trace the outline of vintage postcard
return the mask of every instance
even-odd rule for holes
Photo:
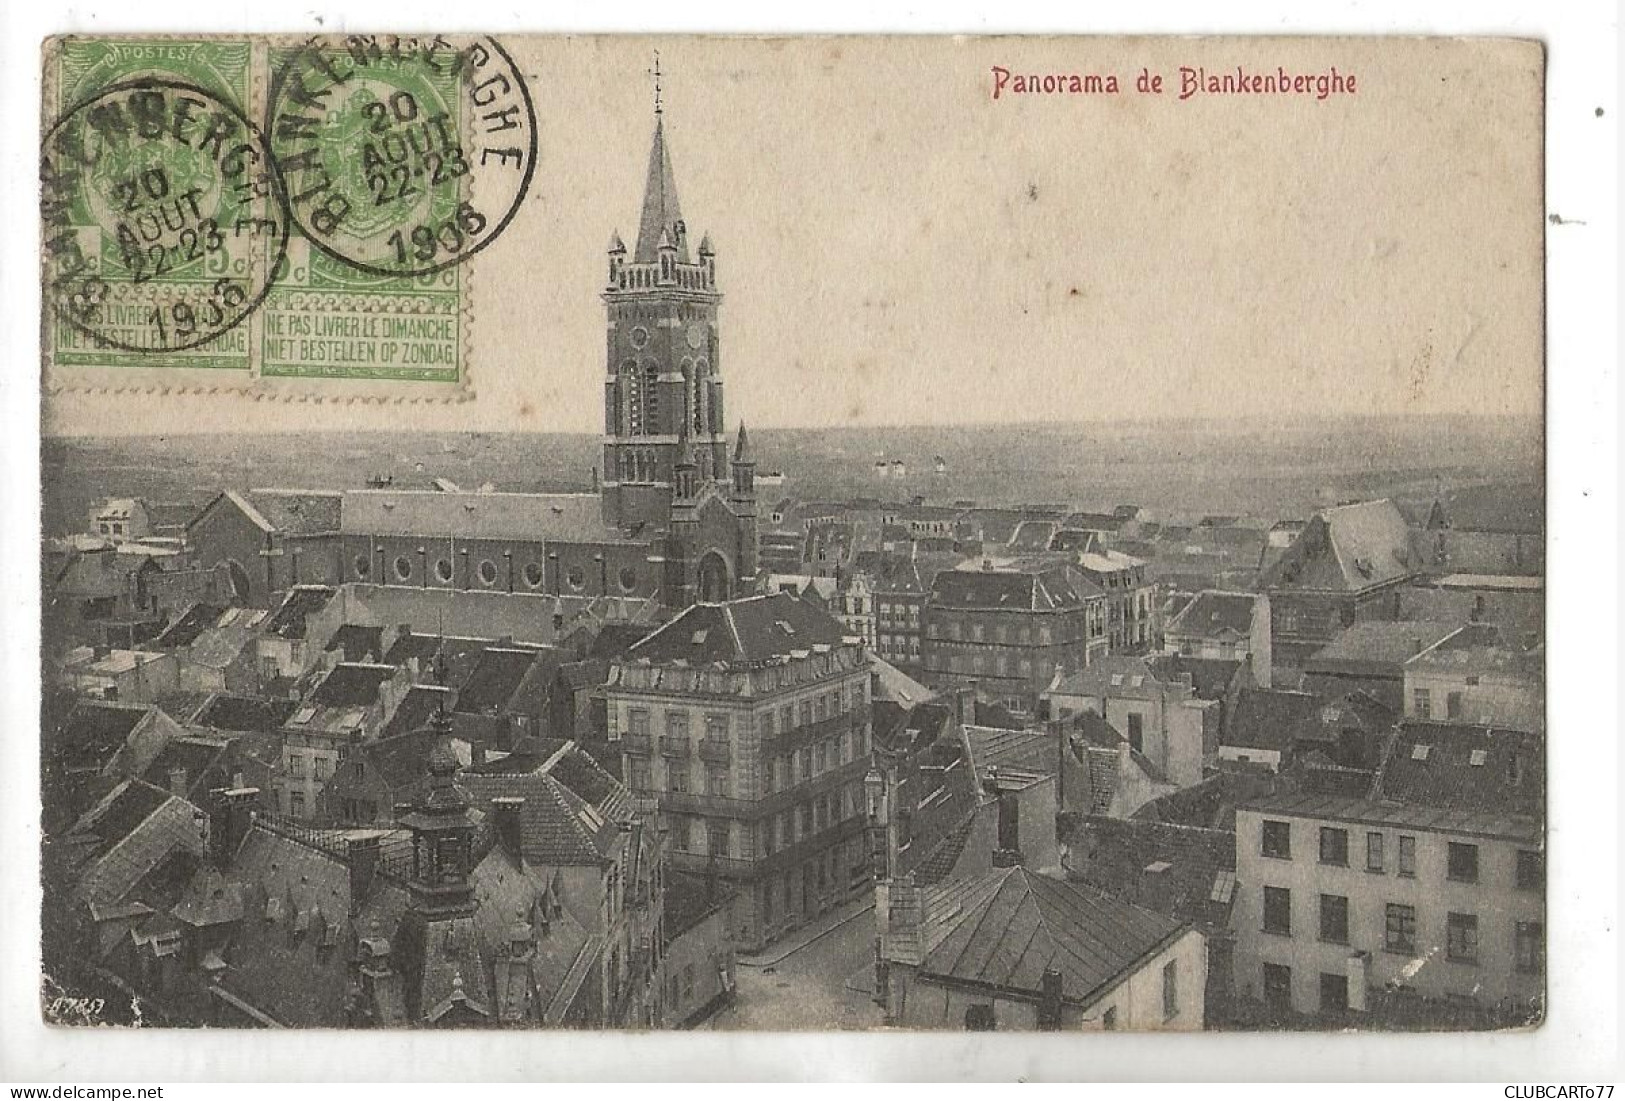
[[[1427,38],[353,36],[57,37],[45,43],[39,160],[43,481],[43,1016],[57,1026],[817,1030],[1478,1030],[1531,1028],[1546,1016],[1543,48],[1537,41]]]

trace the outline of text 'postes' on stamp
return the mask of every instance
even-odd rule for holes
[[[475,38],[464,44],[438,37],[420,41],[349,37],[340,46],[319,40],[288,52],[276,67],[267,109],[266,130],[296,224],[316,249],[358,270],[382,276],[422,276],[460,264],[499,236],[519,209],[534,176],[537,143],[535,111],[528,86],[509,54],[491,38]]]

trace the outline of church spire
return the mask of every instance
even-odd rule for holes
[[[644,201],[633,258],[633,263],[653,263],[658,260],[663,236],[676,248],[677,262],[690,263],[686,227],[681,213],[671,160],[664,133],[663,116],[657,112],[656,124],[649,158]]]

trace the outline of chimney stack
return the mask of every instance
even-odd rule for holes
[[[1049,1031],[1058,1031],[1061,1026],[1061,1007],[1063,988],[1063,975],[1057,968],[1047,968],[1042,973],[1037,1019],[1038,1030]]]
[[[524,797],[508,796],[499,796],[491,799],[496,838],[502,849],[517,860],[522,860],[522,812],[525,801]]]
[[[346,862],[349,874],[350,912],[353,916],[363,909],[369,896],[376,873],[380,854],[380,841],[376,835],[349,838],[346,847]]]
[[[218,789],[211,793],[213,797],[209,818],[208,848],[211,856],[219,867],[228,867],[245,838],[253,820],[254,806],[260,796],[260,789],[253,787]]]

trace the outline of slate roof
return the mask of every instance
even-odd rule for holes
[[[66,836],[65,847],[75,871],[74,897],[97,905],[120,901],[176,851],[201,855],[203,846],[197,807],[139,779],[123,781],[81,816]]]
[[[526,860],[549,866],[596,866],[612,854],[623,835],[619,823],[631,821],[630,793],[585,753],[571,746],[550,756],[517,754],[463,771],[460,781],[480,807],[499,796],[518,796],[525,800],[521,813],[521,848]]]
[[[413,658],[418,659],[419,679],[428,679],[432,674],[436,655],[443,653],[446,663],[449,683],[456,684],[465,678],[485,649],[496,644],[493,639],[435,635],[412,632],[400,633],[382,659],[384,664],[396,666],[408,666]]]
[[[344,493],[343,533],[385,536],[395,535],[472,540],[512,540],[521,542],[620,543],[626,539],[602,522],[599,494],[447,493],[439,491],[354,490]]]
[[[1238,805],[1273,793],[1287,786],[1277,777],[1267,773],[1226,771],[1209,777],[1198,784],[1162,795],[1142,805],[1130,817],[1136,820],[1226,831],[1233,837],[1235,829],[1235,812]]]
[[[1404,723],[1377,781],[1381,798],[1468,813],[1518,816],[1538,819],[1544,814],[1545,746],[1543,737],[1529,732],[1459,724]],[[1417,746],[1427,746],[1425,756],[1418,756]]]
[[[871,698],[877,702],[883,700],[907,707],[926,700],[934,694],[931,689],[915,680],[890,663],[871,653],[869,659],[871,678]]]
[[[1398,675],[1403,663],[1457,630],[1460,625],[1443,622],[1413,621],[1402,622],[1362,621],[1345,628],[1334,640],[1305,660],[1305,672],[1336,672]]]
[[[1040,731],[1012,730],[966,725],[965,732],[978,775],[985,778],[991,770],[1013,769],[1034,772],[1045,776],[1054,774],[1058,767],[1058,739],[1056,735]]]
[[[939,976],[1037,996],[1045,969],[1061,971],[1064,1000],[1087,1007],[1188,927],[1184,923],[1110,896],[1087,885],[1065,883],[1017,866],[996,870],[961,884],[929,891],[925,899],[928,949],[918,969],[922,976]]]
[[[1219,590],[1202,590],[1166,625],[1165,634],[1208,639],[1215,639],[1227,634],[1246,638],[1250,634],[1256,597],[1252,594]]]
[[[1101,595],[1103,591],[1074,568],[1062,564],[1033,570],[1013,568],[943,570],[936,575],[932,585],[932,600],[943,607],[968,609],[1002,609],[1049,610],[1077,607],[1090,597]]]
[[[54,590],[61,595],[86,599],[120,597],[129,592],[129,576],[145,568],[155,568],[150,557],[142,554],[106,550],[78,554],[65,564],[54,580]]]
[[[1120,899],[1212,930],[1228,926],[1235,890],[1236,836],[1233,830],[1198,828],[1155,821],[1089,816],[1081,820],[1072,835],[1064,839],[1071,855],[1070,876]]]
[[[1159,680],[1170,681],[1184,676],[1190,679],[1194,695],[1200,699],[1212,701],[1225,699],[1238,673],[1244,664],[1241,660],[1193,657],[1181,655],[1152,655],[1145,660],[1148,668]]]
[[[222,730],[241,732],[274,730],[283,725],[299,706],[297,701],[218,695],[195,717],[196,724]]]
[[[216,624],[226,610],[227,606],[200,602],[192,605],[149,644],[153,649],[170,650],[188,647],[201,635]]]
[[[396,668],[382,664],[340,663],[331,670],[309,698],[309,702],[320,707],[347,708],[368,707],[377,702],[380,686],[394,677]]]
[[[388,739],[422,730],[427,727],[435,714],[439,711],[442,700],[446,701],[449,710],[451,703],[451,690],[437,685],[416,684],[411,686],[403,696],[390,718],[379,732],[380,739]]]
[[[1311,692],[1245,687],[1240,692],[1234,708],[1226,723],[1222,744],[1228,746],[1289,752],[1301,731],[1313,722],[1322,700]]]
[[[287,535],[302,536],[337,533],[340,529],[343,495],[337,491],[262,488],[250,490],[246,496],[261,516],[277,530]]]
[[[1398,508],[1389,500],[1383,499],[1321,510],[1307,523],[1302,535],[1259,579],[1264,589],[1357,592],[1412,576],[1421,567],[1421,557],[1412,546],[1411,532]]]
[[[135,729],[152,709],[146,705],[90,700],[78,700],[59,727],[59,736],[71,739],[71,748],[76,755],[92,756],[103,761],[124,744]]]
[[[337,592],[333,587],[301,585],[291,589],[265,626],[266,632],[287,639],[306,639],[307,621],[309,617],[319,614],[334,598]]]
[[[1238,808],[1262,813],[1337,820],[1363,824],[1489,837],[1526,842],[1538,842],[1542,835],[1540,821],[1535,817],[1494,811],[1455,810],[1390,799],[1373,799],[1361,796],[1287,790],[1245,802]]]
[[[629,660],[646,659],[657,664],[682,660],[697,666],[713,662],[754,664],[782,658],[817,645],[839,646],[848,631],[837,619],[788,593],[776,593],[715,604],[696,604],[626,652]]]
[[[325,647],[326,651],[339,651],[343,662],[378,662],[384,657],[381,627],[346,624],[337,628]]]
[[[1543,650],[1526,651],[1509,643],[1499,627],[1489,624],[1475,624],[1460,628],[1406,662],[1409,667],[1432,671],[1491,672],[1506,672],[1532,677],[1541,676]]]
[[[514,648],[491,646],[480,655],[458,692],[457,710],[466,713],[494,714],[504,709],[517,692],[526,674],[538,659],[538,652],[531,648]]]

